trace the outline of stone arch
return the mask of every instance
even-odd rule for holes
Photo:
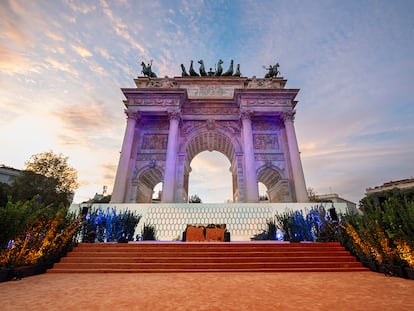
[[[283,172],[278,168],[274,166],[265,165],[258,169],[257,174],[258,182],[262,183],[266,186],[270,204],[271,203],[284,202],[291,202],[289,187],[289,182],[284,176]]]
[[[233,187],[233,202],[239,202],[244,194],[239,188],[239,179],[242,174],[240,167],[242,165],[240,156],[237,155],[241,153],[240,144],[236,138],[217,130],[199,130],[186,137],[186,139],[181,146],[180,150],[185,156],[183,163],[183,198],[186,202],[188,197],[189,175],[191,171],[190,163],[198,154],[204,151],[218,151],[227,157],[231,164],[230,167],[230,172],[232,173]]]
[[[137,178],[133,181],[137,188],[135,203],[151,203],[152,201],[153,189],[158,183],[163,182],[163,173],[162,169],[156,166],[144,166],[137,174]]]

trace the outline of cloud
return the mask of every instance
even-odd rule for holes
[[[65,134],[62,133],[62,134],[57,135],[57,140],[63,143],[61,144],[67,147],[77,147],[81,145],[85,142],[85,139],[81,136],[80,136]]]
[[[6,39],[22,44],[27,44],[31,42],[29,38],[22,29],[23,21],[19,15],[21,15],[25,13],[21,6],[19,6],[17,2],[12,1],[7,3],[11,6],[8,11],[7,6],[0,5],[0,25],[2,29],[0,34],[0,38]]]
[[[78,72],[67,63],[62,62],[55,59],[51,57],[48,57],[45,59],[46,63],[47,63],[52,66],[52,68],[62,71],[67,72],[74,76],[78,76],[79,74]]]
[[[87,14],[95,10],[97,6],[93,5],[89,5],[87,4],[83,1],[65,0],[64,1],[64,3],[73,11],[77,13],[86,14]]]
[[[55,112],[55,116],[57,117],[64,127],[80,134],[88,132],[98,132],[99,130],[104,128],[107,121],[109,117],[101,104],[96,102],[94,103],[86,103],[69,105],[60,108]]]
[[[114,180],[117,167],[118,166],[114,163],[102,163],[100,166],[103,180],[104,180],[106,185],[110,184],[111,186]]]
[[[32,60],[28,57],[1,44],[0,45],[0,71],[11,74],[16,73],[38,72],[38,66],[34,65]]]
[[[62,42],[64,41],[64,38],[59,34],[54,32],[48,31],[44,34],[47,34],[45,35],[55,41]]]
[[[72,49],[82,57],[90,57],[94,55],[86,48],[82,46],[78,45],[71,45]]]
[[[90,63],[89,66],[90,69],[94,72],[98,74],[103,76],[107,76],[109,75],[104,67],[96,63]]]
[[[95,48],[96,51],[103,57],[108,60],[110,57],[109,53],[108,53],[107,49],[103,48]]]
[[[126,23],[122,22],[122,19],[118,17],[114,16],[113,12],[110,9],[108,4],[105,0],[101,0],[101,5],[105,15],[109,18],[110,21],[116,34],[121,37],[127,41],[134,47],[140,51],[141,53],[145,53],[145,49],[137,42],[133,39],[128,31],[128,26]]]

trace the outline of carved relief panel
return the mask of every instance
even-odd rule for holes
[[[145,134],[143,138],[142,145],[142,149],[157,150],[162,150],[167,149],[168,139],[168,135],[160,134]]]
[[[272,150],[279,149],[279,147],[277,135],[267,134],[254,134],[253,137],[254,148],[256,149],[263,150]]]

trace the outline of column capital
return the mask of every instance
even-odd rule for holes
[[[180,120],[181,118],[181,111],[179,110],[171,110],[167,111],[167,112],[169,120]]]
[[[244,110],[246,111],[241,111],[240,113],[240,117],[242,120],[247,119],[251,119],[252,115],[253,117],[254,111],[250,110]]]
[[[126,113],[127,119],[131,119],[138,120],[141,118],[141,114],[138,112],[131,111],[127,109],[125,109],[124,111],[125,115]]]
[[[295,111],[288,111],[286,112],[282,112],[281,117],[282,121],[286,123],[287,121],[294,122],[295,115]]]

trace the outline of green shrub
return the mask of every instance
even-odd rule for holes
[[[156,230],[155,226],[150,224],[145,224],[145,222],[141,233],[142,239],[143,240],[157,240],[156,235]]]
[[[15,239],[18,235],[22,233],[27,225],[39,219],[48,220],[54,217],[56,212],[54,208],[47,206],[38,202],[36,197],[28,201],[23,202],[19,201],[15,203],[9,201],[5,207],[0,207],[0,248],[5,247],[10,240]]]

